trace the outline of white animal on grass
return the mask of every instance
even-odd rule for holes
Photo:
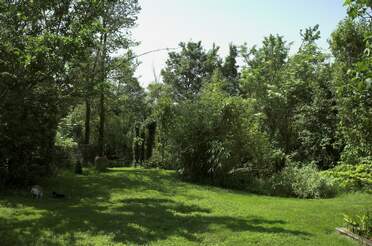
[[[35,198],[41,199],[43,196],[43,190],[41,186],[37,185],[36,185],[32,187],[31,190],[32,197],[37,197]]]

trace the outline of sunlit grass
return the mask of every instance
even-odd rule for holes
[[[364,194],[350,194],[332,199],[318,200],[306,200],[261,196],[206,186],[193,185],[179,181],[173,172],[158,170],[124,168],[122,169],[111,169],[108,173],[98,174],[92,173],[84,176],[75,176],[71,174],[65,174],[44,184],[46,196],[43,200],[33,200],[29,194],[20,192],[0,195],[0,245],[208,245],[356,245],[356,243],[337,234],[334,229],[342,224],[342,214],[372,206],[372,195]],[[68,198],[61,200],[54,199],[49,195],[53,190],[67,194]]]

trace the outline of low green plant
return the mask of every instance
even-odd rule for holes
[[[344,214],[344,221],[347,228],[349,230],[354,233],[367,238],[372,238],[372,215],[371,211],[365,211],[361,213],[354,215]]]
[[[292,162],[291,160],[287,160],[287,166],[281,171],[270,177],[260,177],[254,174],[254,170],[247,168],[242,168],[236,169],[229,173],[226,179],[226,187],[231,188],[244,190],[258,194],[293,197],[304,198],[325,198],[334,197],[338,192],[339,188],[332,178],[322,176],[314,163],[307,164]]]
[[[305,165],[299,163],[289,162],[285,168],[279,173],[273,176],[271,180],[272,188],[272,193],[277,195],[294,196],[301,198],[319,198],[332,197],[336,195],[338,189],[336,185],[332,179],[327,177],[322,176],[314,163],[312,163]]]
[[[161,154],[158,149],[155,149],[152,154],[151,158],[149,160],[145,160],[142,165],[143,167],[148,168],[158,168],[166,170],[176,170],[178,167],[175,161],[173,161],[170,153],[168,152],[170,151],[165,151],[163,152],[165,153]]]
[[[359,191],[361,190],[372,191],[372,163],[362,163],[364,164],[353,165],[349,165],[345,164],[339,165],[332,169],[322,172],[322,177],[329,177],[334,179],[343,190],[348,191]]]

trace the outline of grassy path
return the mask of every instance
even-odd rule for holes
[[[332,199],[320,200],[305,200],[260,196],[205,186],[193,185],[179,181],[172,172],[157,170],[149,170],[125,168],[121,169],[112,169],[108,172],[100,175],[92,174],[76,177],[72,175],[64,175],[48,182],[46,193],[55,190],[68,194],[68,199],[58,200],[49,197],[39,201],[31,199],[29,195],[23,193],[0,195],[0,244],[4,246],[9,245],[248,245],[357,245],[356,243],[335,233],[334,227],[342,225],[342,214],[372,206],[372,195],[364,194],[351,194]]]

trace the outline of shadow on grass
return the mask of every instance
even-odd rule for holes
[[[240,232],[245,231],[261,233],[275,233],[288,234],[294,236],[307,237],[312,235],[298,230],[290,230],[280,227],[286,222],[278,220],[268,220],[258,217],[247,218],[224,216],[215,216],[209,208],[205,208],[192,204],[187,204],[170,199],[160,199],[151,197],[139,198],[132,198],[110,201],[110,191],[125,187],[132,189],[147,189],[152,188],[170,194],[170,190],[166,187],[161,187],[172,180],[172,177],[161,176],[164,180],[157,180],[156,173],[148,172],[139,172],[141,178],[133,177],[133,172],[124,170],[119,177],[102,175],[90,177],[81,177],[77,183],[72,180],[66,184],[66,189],[76,186],[72,198],[64,201],[58,201],[50,199],[43,201],[36,201],[29,199],[9,199],[4,206],[13,207],[29,206],[35,209],[34,213],[39,216],[32,216],[33,210],[27,212],[30,219],[17,220],[0,217],[0,238],[9,245],[32,245],[36,242],[49,245],[73,245],[80,241],[81,234],[94,235],[107,235],[112,243],[145,244],[175,236],[179,236],[196,243],[201,242],[200,234],[216,232],[221,229],[233,232]],[[54,235],[63,235],[63,242],[44,235],[47,231]],[[79,190],[81,197],[75,197]],[[122,173],[129,172],[127,176]]]

